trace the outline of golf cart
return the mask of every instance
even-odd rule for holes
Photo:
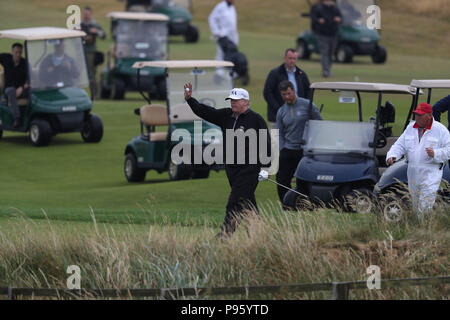
[[[168,56],[168,45],[167,16],[159,14],[124,12],[111,12],[107,16],[111,18],[111,33],[115,44],[112,47],[107,54],[107,63],[101,73],[100,88],[101,98],[105,99],[110,98],[120,100],[124,99],[126,91],[139,91],[137,84],[136,71],[132,66],[137,61],[160,60],[165,60]],[[147,88],[151,97],[160,100],[165,100],[165,95],[166,89],[164,69],[152,69],[148,68],[140,72],[142,77],[140,80],[141,85]]]
[[[380,37],[377,31],[366,26],[366,21],[370,18],[366,11],[368,7],[375,4],[375,0],[337,0],[336,5],[341,12],[343,20],[338,29],[338,42],[336,47],[335,56],[337,61],[343,63],[352,63],[354,55],[370,55],[374,64],[386,63],[387,53],[385,48],[379,44]],[[296,42],[299,59],[309,59],[312,53],[320,54],[318,40],[314,32],[307,30],[299,35]],[[310,17],[310,13],[303,13],[301,17]]]
[[[22,121],[19,127],[14,128],[11,109],[4,100],[0,102],[0,138],[3,130],[19,132],[28,132],[32,145],[37,146],[44,146],[49,144],[53,135],[68,132],[81,132],[82,139],[86,142],[99,142],[103,135],[103,127],[101,119],[96,115],[91,113],[92,101],[85,90],[89,86],[88,73],[83,43],[85,32],[51,27],[4,30],[0,31],[0,39],[4,38],[24,41],[25,54],[28,67],[28,81],[30,89],[29,97],[18,101]],[[4,89],[1,84],[4,75],[0,72],[0,91]]]
[[[387,221],[398,221],[402,218],[404,211],[410,207],[410,199],[406,187],[408,183],[407,174],[407,165],[406,158],[402,158],[397,161],[384,172],[374,188],[374,194],[381,200],[381,207],[384,217]],[[415,99],[409,111],[405,124],[404,129],[408,126],[413,115],[414,108],[418,105],[418,101],[421,90],[428,89],[427,103],[431,103],[431,97],[432,89],[450,89],[450,80],[412,80],[411,85],[415,91]],[[443,174],[441,187],[438,193],[446,203],[450,203],[450,189],[449,185],[450,179],[450,168],[448,162],[442,165]]]
[[[284,197],[283,204],[289,207],[303,209],[310,204],[338,208],[342,208],[346,211],[356,211],[362,213],[373,212],[372,191],[380,175],[380,171],[385,169],[379,166],[385,164],[378,161],[378,157],[385,157],[389,147],[393,143],[392,128],[387,124],[395,122],[395,109],[389,101],[382,105],[383,97],[387,94],[408,94],[414,99],[414,92],[409,86],[392,84],[353,82],[320,82],[311,84],[312,96],[309,107],[311,114],[315,90],[336,92],[340,94],[339,102],[344,103],[355,103],[357,97],[358,105],[358,121],[308,120],[306,124],[303,136],[303,157],[299,163],[295,174],[297,185],[296,190],[290,190]],[[377,94],[378,101],[375,113],[375,118],[371,117],[367,122],[363,121],[361,93],[368,93]],[[341,104],[340,108],[345,109]]]
[[[197,27],[191,24],[192,18],[192,0],[153,0],[131,1],[127,0],[126,11],[141,12],[147,12],[163,14],[169,16],[169,35],[183,35],[186,43],[194,43],[198,41],[199,37],[199,31]],[[139,4],[131,4],[131,2],[139,2]]]
[[[202,156],[206,148],[222,153],[222,133],[220,128],[197,117],[186,103],[184,97],[184,84],[190,81],[193,85],[193,96],[201,102],[214,107],[222,106],[234,84],[231,75],[232,63],[226,61],[206,60],[192,60],[188,61],[159,61],[137,62],[133,67],[137,69],[139,78],[139,74],[145,67],[164,68],[168,78],[167,107],[151,104],[150,98],[141,92],[148,104],[134,111],[140,116],[141,134],[133,138],[126,146],[125,153],[124,171],[126,179],[130,182],[144,181],[147,171],[153,169],[160,173],[168,170],[170,180],[179,180],[193,178],[208,178],[210,170],[220,170],[224,166],[219,163],[207,163]],[[174,147],[186,147],[188,161],[176,162],[171,155]],[[220,67],[230,72],[223,72],[219,77],[216,69]],[[174,138],[175,133],[182,133],[187,139],[180,137]],[[157,131],[157,126],[162,131]]]

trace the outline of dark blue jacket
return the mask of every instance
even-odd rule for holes
[[[433,115],[434,119],[440,122],[441,114],[442,113],[448,111],[448,128],[450,131],[450,95],[448,95],[448,96],[438,101],[433,107]]]
[[[314,26],[314,31],[320,35],[327,36],[332,37],[330,36],[335,36],[338,32],[338,23],[334,21],[334,17],[342,17],[340,10],[334,5],[329,6],[324,4],[320,4],[313,10],[311,10],[311,15],[312,23]],[[318,22],[321,17],[326,21],[322,25]]]
[[[286,69],[285,64],[283,64],[278,67],[271,70],[266,80],[263,92],[264,99],[266,100],[268,107],[268,122],[275,122],[277,113],[279,108],[284,104],[281,94],[279,90],[279,84],[283,81],[288,79],[288,75]],[[309,99],[311,94],[310,83],[309,79],[306,73],[301,69],[296,66],[295,76],[297,87],[297,96],[302,98]]]

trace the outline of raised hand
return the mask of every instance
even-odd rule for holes
[[[186,83],[184,86],[184,92],[185,100],[187,100],[191,98],[192,94],[192,84],[190,83]]]

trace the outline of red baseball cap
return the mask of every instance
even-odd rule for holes
[[[412,111],[415,113],[420,115],[429,114],[427,113],[431,114],[433,113],[432,106],[430,104],[426,103],[420,103],[417,107],[415,111]]]

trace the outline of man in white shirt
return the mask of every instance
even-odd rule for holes
[[[223,37],[227,37],[230,41],[231,40],[237,47],[239,42],[239,37],[237,29],[237,14],[234,5],[234,0],[224,0],[217,4],[209,16],[208,20],[211,32],[216,39],[217,40]],[[216,60],[224,60],[224,53],[219,44],[217,42],[217,49]]]
[[[408,185],[412,201],[413,210],[417,212],[419,216],[432,210],[435,201],[436,193],[439,188],[443,174],[442,169],[444,163],[450,159],[450,134],[446,127],[432,118],[432,106],[426,103],[421,103],[414,112],[416,115],[415,123],[410,124],[388,152],[386,157],[388,165],[392,165],[396,159],[406,155],[408,163],[407,175],[408,177]]]

